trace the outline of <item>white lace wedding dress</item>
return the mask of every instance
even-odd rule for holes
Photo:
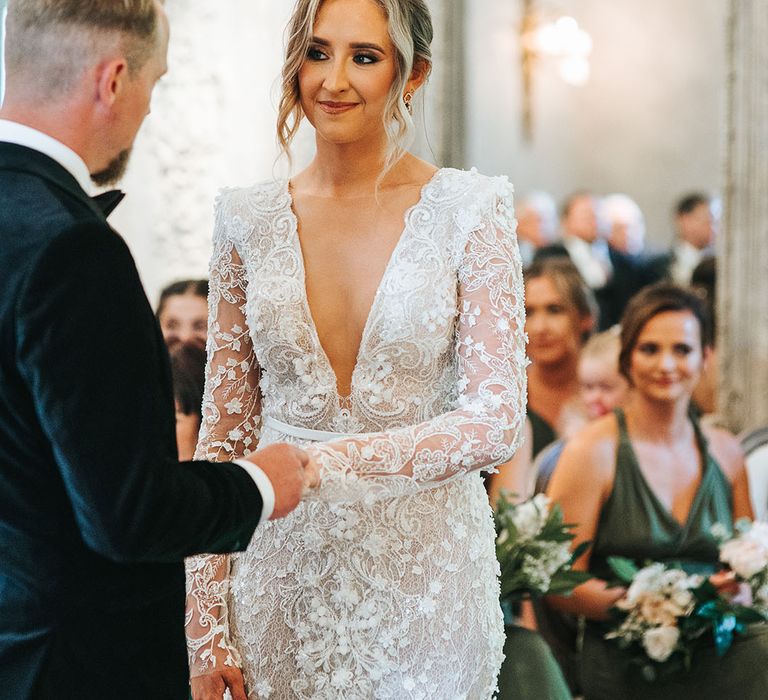
[[[209,361],[199,457],[223,461],[277,440],[309,445],[324,468],[323,483],[287,518],[259,526],[246,552],[228,557],[203,555],[187,561],[187,630],[193,674],[237,662],[243,669],[250,698],[373,698],[486,699],[494,694],[504,639],[492,518],[480,472],[510,459],[518,444],[525,407],[525,353],[523,293],[509,182],[471,172],[442,169],[423,188],[419,202],[406,214],[404,229],[376,293],[361,342],[349,397],[338,396],[336,377],[319,342],[306,299],[302,254],[288,186],[284,181],[224,192],[219,200],[211,272],[211,325],[208,345]]]

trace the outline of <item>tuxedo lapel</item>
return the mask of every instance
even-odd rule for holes
[[[56,161],[43,153],[27,147],[8,143],[0,142],[0,170],[12,171],[29,174],[42,178],[55,187],[61,192],[83,204],[97,217],[103,221],[105,217],[101,209],[93,202],[91,198],[81,187],[74,176]]]

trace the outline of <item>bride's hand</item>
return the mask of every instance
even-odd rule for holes
[[[321,480],[321,467],[312,452],[311,448],[306,452],[309,456],[309,461],[304,467],[304,493],[305,491],[319,487]]]
[[[193,700],[222,700],[226,689],[229,689],[232,700],[248,700],[244,685],[243,675],[239,668],[233,667],[191,678],[191,694]]]

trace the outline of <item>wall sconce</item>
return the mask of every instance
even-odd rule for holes
[[[563,81],[574,86],[584,85],[589,80],[590,70],[589,58],[593,45],[592,38],[587,32],[580,28],[576,20],[568,16],[562,16],[554,21],[544,22],[534,8],[535,0],[522,0],[523,11],[520,29],[523,99],[522,122],[524,139],[528,142],[532,141],[533,129],[533,108],[532,104],[533,72],[536,62],[542,58],[551,58],[557,60],[559,74]]]

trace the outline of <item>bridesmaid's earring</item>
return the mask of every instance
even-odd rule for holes
[[[413,94],[410,90],[404,94],[403,101],[408,112],[411,116],[413,113],[413,109],[412,104]]]

